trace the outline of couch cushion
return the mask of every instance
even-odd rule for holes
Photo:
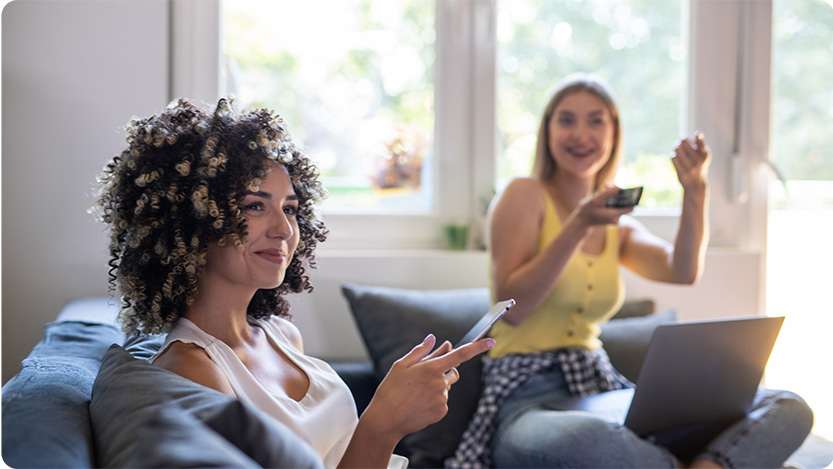
[[[345,284],[342,289],[374,366],[378,380],[384,378],[393,363],[421,342],[430,332],[436,336],[438,344],[445,340],[455,343],[486,313],[491,305],[488,289],[434,290],[413,290]],[[453,454],[476,408],[480,393],[481,361],[478,357],[459,366],[460,380],[450,389],[448,403],[449,412],[444,419],[404,438],[396,451],[408,457],[412,467],[442,467],[444,460]]]
[[[219,466],[234,467],[249,458],[262,467],[322,467],[322,461],[310,446],[277,420],[233,398],[135,358],[120,346],[114,345],[106,352],[93,388],[90,412],[98,464],[102,467],[148,466],[162,462],[173,456],[170,452],[161,455],[143,450],[161,444],[153,429],[170,417],[166,413],[173,405],[193,418],[168,431],[165,438],[173,439],[190,448],[190,452],[177,452],[176,466],[198,467],[205,464],[204,455],[212,451],[218,459],[213,463]],[[213,446],[214,439],[195,438],[189,435],[203,435],[213,431],[231,444],[218,449]],[[173,446],[167,445],[161,448],[166,451]]]
[[[95,464],[89,415],[90,393],[103,355],[111,344],[121,342],[123,336],[116,326],[75,321],[63,321],[46,325],[44,338],[22,363],[22,370],[2,387],[2,454],[4,462],[11,467],[91,467]]]

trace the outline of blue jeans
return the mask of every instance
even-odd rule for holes
[[[680,459],[687,460],[696,457],[709,459],[725,467],[779,467],[802,443],[812,427],[812,412],[801,397],[789,392],[760,389],[757,394],[751,411],[742,419],[714,435],[708,427],[682,429],[641,437],[622,425],[590,413],[551,410],[541,405],[543,401],[570,397],[565,380],[560,370],[532,377],[509,396],[497,415],[497,427],[492,446],[492,454],[496,467],[597,468],[629,467],[636,468],[676,468]]]

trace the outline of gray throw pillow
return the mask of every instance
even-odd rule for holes
[[[342,289],[374,366],[378,380],[384,378],[393,363],[407,353],[431,332],[436,336],[439,344],[446,339],[455,345],[487,311],[491,305],[489,289],[429,290],[414,290],[344,284]],[[445,459],[453,455],[474,412],[480,395],[481,357],[477,357],[459,366],[460,379],[450,390],[448,404],[449,411],[444,419],[404,438],[396,451],[409,458],[411,467],[442,467]]]
[[[654,314],[655,310],[655,304],[653,300],[649,299],[637,299],[625,301],[624,303],[618,312],[611,318],[612,320],[629,318],[634,317],[645,317]]]
[[[22,363],[22,370],[2,387],[2,458],[9,467],[93,467],[95,462],[89,415],[89,405],[92,386],[103,355],[110,345],[121,341],[123,336],[116,326],[75,321],[64,321],[46,324],[44,338]]]
[[[173,403],[169,402],[154,408],[142,424],[142,431],[138,432],[131,450],[127,455],[122,467],[151,468],[177,468],[190,467],[199,468],[224,467],[247,468],[261,468],[258,464],[221,436]]]
[[[322,461],[310,446],[277,420],[231,397],[135,358],[121,347],[114,344],[106,353],[93,388],[90,410],[98,467],[150,466],[164,463],[173,453],[158,454],[151,451],[159,444],[161,451],[168,451],[172,444],[163,445],[163,440],[175,439],[178,445],[188,446],[193,451],[177,451],[177,466],[198,467],[204,465],[201,448],[213,444],[211,440],[188,437],[192,433],[196,435],[214,432],[231,444],[217,450],[217,457],[225,456],[215,464],[228,467],[238,466],[247,457],[262,467],[322,467]],[[195,418],[167,430],[164,438],[152,429],[167,420],[163,413],[172,405]],[[197,458],[186,460],[189,454]],[[179,432],[174,438],[171,432]]]
[[[657,326],[663,323],[677,321],[677,315],[676,310],[668,310],[662,312],[643,317],[630,317],[622,319],[614,319],[602,325],[600,338],[613,366],[628,379],[635,383],[645,357],[653,333]]]

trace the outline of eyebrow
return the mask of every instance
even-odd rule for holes
[[[604,113],[604,109],[597,109],[599,110],[594,110],[589,112],[588,115],[592,116],[599,115],[603,115]],[[560,115],[575,115],[576,113],[570,110],[561,110],[557,113]]]
[[[243,195],[244,197],[249,196],[253,196],[263,198],[270,200],[273,198],[273,195],[270,193],[262,191],[254,191],[250,192],[245,192]],[[299,198],[296,193],[291,195],[287,196],[287,200],[295,201],[300,199]]]

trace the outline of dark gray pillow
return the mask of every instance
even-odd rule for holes
[[[322,467],[322,461],[310,446],[277,420],[233,398],[135,358],[121,347],[114,344],[106,353],[93,387],[90,411],[98,465],[102,467],[146,466],[165,461],[165,456],[137,450],[139,443],[149,450],[162,443],[152,430],[154,422],[158,423],[164,408],[171,403],[200,422],[199,430],[192,425],[182,425],[169,431],[183,430],[186,434],[177,437],[178,441],[189,441],[187,433],[216,432],[242,453],[225,451],[227,458],[217,464],[234,467],[241,461],[241,453],[264,467]],[[201,446],[213,444],[208,440],[196,439],[193,454],[199,454]],[[177,465],[200,467],[203,461],[198,458],[190,461],[179,461]],[[187,458],[186,452],[179,452],[181,457]]]
[[[132,449],[122,463],[123,467],[160,468],[183,468],[188,467],[199,468],[222,467],[249,468],[261,468],[258,464],[221,436],[173,403],[166,403],[154,408],[142,424],[142,431],[138,432]]]
[[[634,317],[645,317],[654,314],[655,310],[655,304],[653,300],[649,299],[641,299],[637,300],[631,300],[625,301],[619,311],[611,318],[612,320],[629,318]]]
[[[95,464],[89,415],[90,393],[103,355],[111,344],[121,342],[123,336],[116,326],[76,321],[65,321],[46,324],[44,338],[22,363],[22,370],[2,387],[2,454],[4,462],[11,467],[91,467]]]
[[[393,363],[419,344],[430,332],[437,336],[438,344],[447,339],[454,345],[486,313],[491,305],[489,289],[427,290],[414,290],[344,284],[342,289],[374,366],[378,380],[384,378]],[[396,451],[409,458],[411,467],[442,467],[445,459],[453,455],[474,412],[480,395],[481,356],[459,366],[460,379],[450,390],[448,404],[449,411],[444,419],[404,438]]]
[[[614,319],[602,325],[602,330],[600,338],[613,366],[629,380],[636,382],[643,361],[647,352],[647,349],[654,331],[659,324],[676,321],[677,315],[676,310],[668,310],[662,312],[643,317],[630,317],[622,319]]]

